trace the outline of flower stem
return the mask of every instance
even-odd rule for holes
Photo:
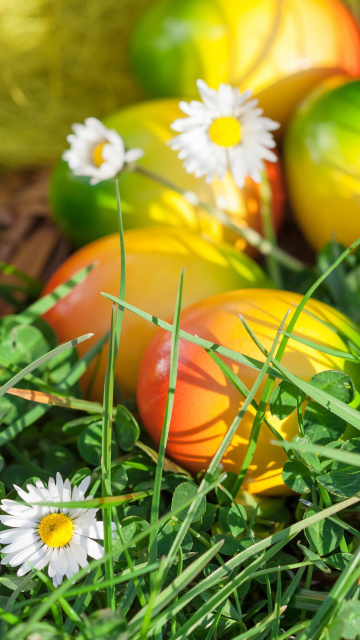
[[[260,187],[260,212],[262,221],[263,231],[266,238],[271,244],[273,246],[277,246],[277,241],[271,213],[272,195],[271,187],[268,179],[266,171],[262,171],[262,181]],[[269,274],[277,289],[283,289],[281,269],[280,265],[272,253],[271,253],[266,256],[266,262]]]
[[[105,378],[103,406],[101,467],[102,475],[102,497],[111,496],[112,492],[111,483],[111,460],[113,401],[114,377],[114,370],[115,360],[114,356],[116,317],[116,311],[114,304],[112,310],[110,336],[108,356],[108,361]],[[106,588],[107,600],[107,606],[114,612],[116,607],[115,590],[112,583],[114,579],[113,561],[109,554],[112,549],[112,518],[110,509],[105,509],[103,514],[104,532],[104,544],[105,554],[107,558],[105,562],[105,576],[110,585]]]
[[[202,208],[213,216],[223,225],[234,231],[246,241],[250,245],[258,249],[264,256],[270,256],[279,263],[294,271],[301,272],[305,266],[303,262],[292,256],[274,244],[255,230],[246,226],[241,227],[233,223],[225,211],[215,206],[201,200],[194,191],[189,191],[178,186],[171,181],[148,169],[135,164],[128,165],[128,169],[157,182],[180,194],[191,204]]]

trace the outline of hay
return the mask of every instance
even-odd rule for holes
[[[131,72],[127,50],[133,26],[141,13],[153,0],[0,0],[0,164],[6,167],[45,163],[56,158],[62,150],[72,122],[81,120],[90,115],[101,117],[122,106],[142,98]]]

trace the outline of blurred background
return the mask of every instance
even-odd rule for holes
[[[71,250],[71,243],[61,234],[50,214],[48,196],[50,174],[66,145],[72,122],[80,122],[90,115],[102,118],[126,106],[146,99],[167,96],[196,97],[195,79],[202,76],[214,88],[220,81],[239,82],[240,88],[253,87],[267,115],[282,120],[284,130],[299,99],[322,79],[337,72],[358,76],[355,55],[347,38],[347,17],[341,18],[338,36],[328,59],[321,60],[322,37],[327,37],[317,25],[317,7],[309,12],[310,30],[302,32],[308,0],[243,1],[248,8],[249,23],[244,22],[245,44],[236,31],[235,8],[239,3],[215,0],[114,0],[8,0],[2,0],[0,11],[0,203],[0,260],[14,265],[31,276],[45,281]],[[286,219],[279,236],[280,246],[311,263],[314,254],[293,222],[291,211],[287,211]],[[297,68],[291,53],[287,55],[284,43],[278,45],[284,12],[290,3],[294,45],[301,66]],[[319,0],[318,5],[329,9],[329,22],[336,24],[339,0]],[[360,19],[360,0],[342,0],[352,21]],[[0,311],[5,314],[12,306],[4,300]],[[277,58],[266,59],[273,50],[278,51]],[[250,62],[246,57],[248,49],[253,57]],[[260,12],[254,15],[257,4]],[[289,73],[292,64],[294,74]]]

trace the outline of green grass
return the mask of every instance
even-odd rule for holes
[[[360,627],[360,548],[359,544],[360,490],[360,416],[352,404],[353,394],[350,378],[336,371],[304,382],[280,363],[290,337],[307,299],[314,294],[328,300],[334,283],[327,287],[328,276],[341,266],[345,282],[351,266],[346,262],[360,243],[343,252],[317,277],[284,332],[285,316],[269,352],[243,319],[249,334],[264,354],[263,363],[180,331],[181,292],[186,273],[179,274],[179,288],[172,325],[127,303],[124,243],[118,197],[121,252],[121,278],[119,298],[108,296],[113,302],[108,334],[78,361],[73,346],[88,335],[61,346],[38,316],[88,274],[84,271],[51,296],[34,302],[16,317],[16,325],[30,327],[32,341],[27,354],[28,361],[7,362],[0,350],[0,412],[4,423],[0,435],[1,498],[15,499],[13,483],[22,485],[53,476],[58,470],[75,484],[90,474],[92,501],[52,503],[64,507],[97,508],[104,523],[104,555],[55,589],[44,568],[18,579],[15,568],[4,566],[0,575],[0,633],[3,640],[131,640],[219,640],[286,640],[336,640],[357,638]],[[194,479],[166,459],[166,447],[175,392],[180,337],[202,346],[245,400],[205,474]],[[137,420],[136,407],[130,402],[125,406],[114,405],[114,374],[124,308],[172,333],[170,377],[162,435],[158,454]],[[282,446],[290,457],[284,468],[284,481],[295,491],[290,498],[255,498],[240,489],[256,448],[260,430],[271,427],[275,446]],[[109,347],[103,404],[81,400],[77,380],[108,339]],[[247,454],[238,474],[222,472],[221,458],[250,406],[257,409]],[[263,418],[268,405],[275,412],[288,406],[299,415],[299,435],[291,442],[285,442]],[[258,372],[254,387],[247,389],[221,356],[246,364]],[[304,401],[315,406],[312,417],[325,434],[325,443],[319,443],[306,426],[306,414],[299,409]],[[18,384],[43,392],[37,403],[5,393]],[[351,438],[331,437],[335,418],[355,428]],[[256,403],[255,394],[266,378],[261,400]],[[358,362],[358,352],[353,348],[347,359]],[[275,379],[282,381],[277,396],[273,390]],[[325,347],[327,354],[342,356]]]

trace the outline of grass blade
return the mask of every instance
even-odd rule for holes
[[[263,362],[247,356],[230,349],[188,333],[180,329],[180,337],[207,350],[217,353],[231,359],[236,362],[243,364],[260,372]],[[134,313],[149,322],[169,332],[173,332],[173,327],[171,323],[166,322],[151,314],[143,311],[131,304],[110,294],[102,292],[103,296],[122,307]],[[276,378],[285,379],[280,373],[269,366],[268,374]]]
[[[311,342],[311,341],[304,338],[293,333],[288,333],[287,331],[283,331],[282,334],[287,337],[295,341],[305,345],[313,349],[327,354],[331,356],[358,363],[360,362],[360,357],[344,351],[332,349],[331,348],[321,344]]]
[[[0,447],[16,437],[20,433],[33,424],[37,420],[43,417],[49,409],[51,405],[37,405],[21,416],[15,421],[0,433]],[[69,387],[73,386],[85,371],[88,365],[108,339],[107,333],[74,365],[70,373],[66,375],[60,383],[56,385],[55,389],[66,391]]]
[[[251,404],[267,372],[272,355],[269,354],[254,384],[238,414],[231,425],[220,446],[213,458],[209,466],[204,478],[200,484],[197,495],[194,500],[180,528],[168,554],[167,560],[169,568],[174,559],[190,525],[194,514],[200,502],[199,493],[209,482],[214,476],[223,456],[239,426],[248,408]],[[279,331],[276,336],[270,352],[273,354],[280,336]],[[283,322],[279,327],[282,328]]]
[[[168,437],[173,406],[177,375],[179,344],[180,318],[182,296],[184,272],[182,269],[180,276],[175,309],[174,322],[173,326],[174,328],[171,339],[170,366],[169,380],[167,396],[160,443],[154,483],[154,491],[151,509],[151,514],[150,523],[153,524],[158,521],[162,478],[166,447]],[[157,559],[157,532],[155,531],[150,535],[149,544],[149,562],[154,563]]]
[[[32,503],[33,506],[55,506],[61,508],[77,508],[88,509],[93,508],[106,510],[122,504],[126,502],[138,500],[152,495],[152,490],[147,490],[145,491],[134,492],[118,496],[109,496],[94,498],[80,502],[73,501],[61,502],[55,502],[48,501],[44,502]],[[20,505],[22,501],[18,501]]]
[[[29,401],[52,406],[57,406],[86,412],[92,414],[98,414],[102,412],[102,405],[99,403],[80,399],[63,395],[61,396],[36,390],[28,389],[11,388],[6,392],[9,394]]]
[[[115,355],[115,335],[116,315],[117,309],[114,304],[112,307],[110,336],[107,367],[105,376],[103,406],[101,457],[101,468],[102,474],[101,479],[103,500],[110,497],[112,492],[111,487],[111,454],[112,432],[113,408],[114,377]],[[108,557],[105,563],[105,575],[107,580],[110,584],[106,587],[107,599],[107,606],[114,612],[116,607],[115,592],[112,583],[114,579],[114,571],[112,559]],[[103,515],[104,531],[104,543],[105,555],[108,555],[112,548],[112,517],[111,510],[105,510]]]
[[[2,640],[25,640],[28,634],[35,624],[45,616],[47,612],[58,599],[60,597],[66,594],[68,590],[73,588],[74,582],[83,578],[91,571],[95,569],[105,562],[108,557],[112,557],[115,553],[119,554],[125,551],[131,545],[137,544],[149,535],[151,528],[156,529],[164,525],[170,518],[189,506],[193,500],[191,499],[185,501],[175,509],[160,518],[158,522],[154,525],[150,525],[146,530],[139,533],[130,541],[122,545],[117,549],[100,559],[91,561],[88,566],[78,571],[71,579],[64,580],[60,586],[53,592],[47,596],[46,601],[42,603],[25,624],[21,628],[13,629],[7,634],[6,634]],[[200,498],[204,496],[216,487],[217,482],[213,482],[204,489],[200,494]],[[57,503],[52,506],[69,505],[74,506],[75,503]],[[115,500],[111,496],[109,499],[103,498],[96,499],[101,501],[108,500]],[[219,479],[220,483],[227,477],[223,474]],[[80,502],[75,504],[80,507]],[[45,504],[50,505],[49,501]],[[90,503],[90,501],[85,502]]]
[[[272,444],[282,447],[287,450],[291,450],[292,449],[314,454],[345,463],[351,466],[355,466],[360,467],[360,454],[353,453],[342,449],[340,450],[329,447],[311,444],[303,444],[295,442],[286,442],[288,441],[277,442],[273,441]]]
[[[39,280],[30,276],[13,265],[7,263],[3,261],[0,261],[0,271],[5,275],[15,276],[15,277],[24,282],[27,286],[27,290],[29,294],[35,296],[39,295],[43,286],[42,282]]]
[[[307,629],[299,635],[298,640],[317,640],[330,620],[337,612],[345,598],[348,592],[358,580],[360,575],[360,548],[358,548],[351,561],[341,573],[337,581],[330,591],[326,599],[320,607]]]
[[[84,281],[94,267],[96,263],[94,263],[82,269],[71,277],[70,279],[56,287],[52,292],[41,298],[31,305],[24,311],[21,314],[21,319],[24,324],[31,323],[36,319],[51,309],[58,301],[66,296],[78,284]]]
[[[175,615],[195,598],[200,594],[214,587],[222,581],[228,579],[234,569],[239,566],[254,555],[259,553],[280,542],[285,545],[288,539],[305,530],[308,527],[345,509],[350,508],[360,502],[360,497],[353,497],[335,504],[330,507],[303,520],[254,544],[250,547],[242,551],[216,570],[210,575],[206,577],[203,581],[192,588],[187,593],[180,597],[173,609],[172,615]],[[165,613],[157,621],[157,625],[165,624],[167,620]]]
[[[0,397],[2,397],[5,393],[22,379],[29,373],[30,373],[34,370],[60,353],[92,337],[94,335],[91,333],[84,335],[80,337],[67,342],[55,348],[46,354],[40,357],[27,366],[18,373],[13,376],[7,383],[0,388]]]
[[[183,570],[181,574],[174,579],[169,586],[164,589],[154,600],[152,609],[153,617],[157,614],[173,600],[181,591],[185,589],[216,555],[223,545],[223,541],[219,541]],[[141,610],[132,620],[129,626],[129,632],[133,633],[138,630],[146,614],[146,610]]]

